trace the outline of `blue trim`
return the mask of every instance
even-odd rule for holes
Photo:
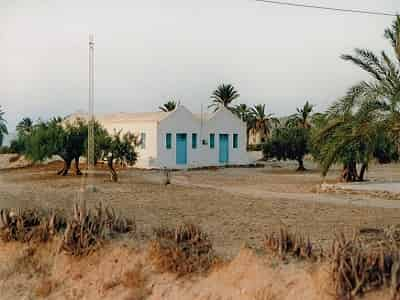
[[[186,165],[187,163],[187,134],[185,133],[179,133],[181,134],[176,134],[176,164],[182,165]]]
[[[215,148],[215,135],[216,134],[212,133],[210,135],[210,148],[213,149]]]
[[[197,133],[192,133],[192,149],[196,149],[197,147]]]
[[[171,149],[172,147],[172,135],[171,133],[167,133],[166,136],[166,149]]]
[[[233,148],[236,148],[234,149],[238,148],[238,134],[233,134]]]
[[[219,134],[219,162],[222,163],[228,163],[229,161],[229,135],[227,134]]]

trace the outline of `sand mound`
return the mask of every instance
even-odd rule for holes
[[[148,261],[146,248],[141,248],[132,241],[119,241],[106,245],[89,257],[81,258],[70,257],[57,251],[58,241],[34,247],[11,242],[6,244],[0,242],[0,284],[2,288],[0,299],[35,299],[39,298],[52,299],[137,299],[172,299],[220,300],[225,299],[240,300],[298,300],[302,299],[313,300],[334,300],[328,272],[328,266],[298,262],[284,263],[274,258],[256,255],[251,249],[242,249],[236,258],[230,262],[217,266],[207,275],[199,275],[179,278],[174,274],[159,274]],[[391,299],[384,291],[379,294],[369,294],[362,299]]]
[[[26,159],[22,156],[18,154],[1,154],[0,157],[0,170],[2,169],[19,168],[28,166],[32,164],[32,162]]]

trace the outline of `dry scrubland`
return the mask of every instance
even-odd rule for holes
[[[71,211],[75,201],[86,199],[88,206],[93,207],[100,201],[105,201],[125,216],[136,219],[136,234],[119,237],[112,242],[106,242],[95,252],[84,258],[73,257],[62,251],[58,252],[61,237],[55,236],[50,242],[39,244],[15,242],[0,242],[0,282],[3,299],[35,299],[43,296],[52,299],[112,299],[295,299],[334,299],[329,262],[312,263],[307,260],[289,259],[290,264],[283,264],[282,259],[275,256],[265,255],[265,237],[285,225],[293,232],[297,229],[310,237],[315,249],[324,248],[324,252],[328,253],[335,231],[342,231],[349,237],[354,230],[384,228],[400,223],[400,209],[380,207],[376,196],[344,194],[316,193],[322,181],[317,170],[301,174],[292,171],[289,164],[268,164],[265,168],[205,170],[173,173],[171,186],[163,186],[163,175],[157,171],[122,170],[119,183],[109,183],[106,171],[99,169],[94,178],[69,176],[61,177],[53,175],[60,164],[53,163],[46,166],[0,171],[0,207],[64,209],[67,213]],[[211,268],[191,277],[179,276],[174,272],[160,272],[157,262],[148,253],[156,253],[156,257],[174,257],[174,252],[164,255],[151,241],[155,238],[153,228],[172,228],[183,222],[197,224],[205,232],[217,259],[211,263]],[[396,165],[371,167],[368,178],[378,180],[400,180],[400,168]],[[84,188],[87,183],[97,186],[97,192],[85,192]],[[382,295],[368,293],[371,299],[382,299]],[[327,182],[334,182],[337,174],[332,173]],[[389,290],[383,292],[389,300]]]

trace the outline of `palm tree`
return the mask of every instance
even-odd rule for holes
[[[29,134],[31,132],[33,125],[33,121],[28,117],[26,118],[24,118],[17,124],[16,129],[19,135]]]
[[[261,142],[264,142],[266,137],[270,136],[271,131],[274,126],[279,125],[280,122],[278,118],[273,117],[273,114],[269,113],[269,114],[266,113],[265,104],[258,104],[251,108],[252,115],[251,122],[251,128],[254,134],[259,134]]]
[[[355,49],[355,55],[342,55],[341,58],[351,62],[365,71],[371,76],[371,80],[360,82],[348,90],[347,94],[328,109],[325,115],[325,120],[319,120],[320,128],[313,133],[313,144],[319,147],[316,156],[323,168],[323,175],[327,172],[332,164],[340,161],[343,165],[343,177],[346,181],[363,180],[364,174],[379,142],[379,137],[382,132],[389,132],[399,145],[400,127],[400,16],[397,16],[390,27],[385,30],[384,36],[391,44],[396,59],[394,60],[383,50],[379,56],[367,49]],[[357,171],[357,164],[361,164],[360,174]]]
[[[162,105],[164,106],[159,106],[159,109],[164,112],[169,112],[175,110],[175,109],[177,106],[177,102],[173,100],[171,100],[167,101],[167,102]]]
[[[351,88],[348,92],[347,99],[339,109],[346,109],[346,107],[351,107],[362,101],[376,101],[381,104],[376,108],[387,113],[387,121],[390,126],[391,130],[395,135],[398,141],[400,130],[400,16],[397,16],[390,27],[385,30],[384,37],[389,40],[396,58],[394,61],[384,50],[378,55],[367,49],[355,49],[355,55],[341,55],[342,59],[353,63],[368,73],[373,79],[369,81],[362,81]]]
[[[213,92],[211,96],[212,102],[209,106],[210,107],[214,107],[215,111],[218,110],[219,107],[223,106],[229,109],[233,109],[230,106],[234,100],[241,96],[240,95],[231,84],[223,84],[218,86],[216,90]]]
[[[248,105],[244,104],[238,104],[240,105],[236,105],[232,110],[232,112],[238,116],[242,121],[246,123],[246,144],[248,147],[249,143],[249,136],[252,125],[253,114],[251,109]]]
[[[319,117],[323,118],[319,124],[321,127],[313,131],[312,143],[317,150],[313,155],[316,160],[320,162],[324,177],[332,165],[336,163],[341,163],[343,167],[342,179],[346,181],[362,181],[366,170],[376,148],[377,141],[385,123],[384,119],[384,115],[379,109],[380,103],[366,101],[357,106],[353,106],[345,110],[338,110],[347,99],[343,98],[333,104],[326,114]],[[357,164],[361,164],[361,168],[358,173]],[[335,110],[335,113],[330,112]]]
[[[238,104],[240,105],[236,105],[232,110],[232,112],[238,116],[243,122],[247,122],[251,117],[252,113],[251,109],[248,105],[244,104]]]
[[[0,147],[3,144],[4,136],[8,134],[8,132],[6,124],[7,123],[3,116],[4,116],[5,112],[1,109],[1,105],[0,108]]]
[[[297,108],[297,113],[294,114],[290,116],[286,123],[286,126],[291,127],[295,127],[307,129],[311,128],[311,123],[309,120],[311,116],[311,113],[314,107],[314,106],[307,101],[306,102],[302,108]]]

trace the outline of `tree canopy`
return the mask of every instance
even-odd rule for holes
[[[306,128],[288,127],[284,127],[282,128],[278,128],[274,130],[272,136],[264,145],[263,150],[263,154],[265,159],[275,158],[279,160],[295,160],[298,162],[298,166],[297,171],[305,171],[304,162],[304,157],[309,151],[309,132]]]
[[[231,105],[234,100],[240,97],[240,95],[235,89],[233,85],[229,84],[222,84],[217,87],[217,88],[212,94],[211,96],[212,102],[209,106],[209,107],[213,107],[216,111],[219,107],[223,106],[229,109],[232,109]]]
[[[378,56],[368,49],[355,49],[355,55],[342,55],[342,59],[349,61],[368,73],[372,79],[368,81],[362,81],[350,88],[345,96],[338,100],[328,109],[324,115],[319,116],[319,125],[313,134],[314,155],[321,164],[324,176],[334,163],[343,163],[343,179],[347,181],[363,180],[365,171],[371,159],[378,156],[382,159],[386,151],[392,152],[394,147],[390,150],[384,142],[391,139],[399,145],[400,117],[400,17],[396,17],[391,27],[385,29],[385,36],[391,44],[396,60],[391,59],[389,55],[383,50]],[[386,158],[390,157],[395,158],[397,154],[391,153]],[[361,164],[361,169],[357,171],[357,164]]]
[[[0,146],[2,146],[4,138],[4,136],[8,134],[7,125],[7,123],[5,119],[4,118],[4,114],[5,114],[0,105]]]
[[[175,109],[177,106],[177,102],[173,100],[170,100],[168,101],[161,106],[159,106],[159,109],[162,111],[167,112],[175,110]]]
[[[118,180],[118,177],[114,167],[114,162],[116,161],[130,165],[134,165],[137,160],[137,153],[135,148],[138,144],[138,137],[135,135],[129,132],[122,135],[121,131],[113,133],[114,135],[106,137],[102,145],[104,156],[107,160],[107,164],[110,172],[111,180],[115,182]]]

